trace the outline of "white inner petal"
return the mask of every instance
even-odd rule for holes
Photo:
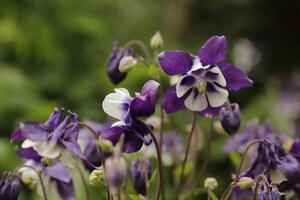
[[[217,90],[212,92],[211,91],[207,91],[207,95],[208,99],[209,102],[212,107],[219,107],[223,105],[227,100],[229,93],[228,95],[228,91],[215,85],[214,84],[214,88]]]
[[[32,147],[38,143],[31,140],[27,139],[25,140],[24,141],[21,146],[23,148],[28,148]]]
[[[47,157],[53,159],[58,157],[61,153],[61,148],[54,142],[48,141],[44,141],[46,142],[41,142],[37,144],[34,146],[33,147],[38,153],[39,155],[43,157]]]
[[[206,99],[205,94],[201,94],[199,93],[196,97],[195,99],[194,94],[194,92],[192,92],[187,98],[184,102],[185,106],[189,109],[193,111],[202,111],[207,108],[208,104]]]
[[[216,82],[222,86],[226,87],[224,86],[226,86],[226,81],[220,69],[218,68],[220,67],[214,67],[209,70],[208,71],[215,73],[217,73],[218,74],[216,79],[215,80],[211,80],[211,81],[215,81]]]
[[[182,85],[180,84],[185,77],[187,77],[187,76],[183,76],[183,78],[182,76],[176,85],[176,94],[178,98],[179,96],[179,98],[183,96],[189,89],[193,87],[194,84],[190,85]],[[187,75],[189,76],[191,75]]]
[[[62,163],[63,164],[68,167],[70,168],[74,168],[75,164],[75,162],[73,158],[73,154],[69,151],[64,149],[64,150],[61,151],[61,155],[60,160]]]
[[[112,117],[120,120],[124,120],[124,118],[128,110],[124,110],[124,104],[127,103],[129,104],[132,99],[132,98],[129,94],[128,90],[123,88],[118,88],[120,89],[115,89],[115,93],[111,93],[106,96],[102,104],[103,109],[105,113],[106,113]]]
[[[119,121],[114,123],[110,126],[112,127],[119,126],[124,126],[127,124],[123,121]]]

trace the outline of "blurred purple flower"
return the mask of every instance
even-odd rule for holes
[[[119,47],[117,42],[114,42],[112,46],[112,48],[108,61],[107,66],[107,70],[108,76],[112,82],[112,83],[117,84],[124,80],[127,74],[120,71],[119,68],[120,63],[123,58],[129,56],[133,57],[134,55],[133,49],[131,48],[125,48]]]
[[[148,145],[152,142],[147,140],[143,137],[149,133],[149,129],[147,125],[143,122],[137,119],[139,117],[147,117],[151,115],[155,112],[155,106],[158,96],[159,83],[155,81],[151,80],[145,83],[140,93],[136,93],[136,95],[133,99],[130,95],[127,89],[121,88],[115,89],[115,93],[112,93],[106,96],[104,100],[102,105],[105,112],[112,117],[121,120],[115,123],[106,131],[101,135],[101,138],[109,140],[115,145],[119,140],[122,134],[125,135],[123,144],[122,151],[129,152],[133,152],[137,151],[142,147],[143,143]]]
[[[229,104],[222,107],[220,111],[220,119],[223,129],[230,135],[231,135],[235,134],[238,130],[240,126],[241,119],[241,115],[239,107],[239,105],[235,103],[236,104]]]
[[[78,131],[79,132],[78,118],[77,114],[73,113],[69,111],[65,113],[64,109],[59,109],[55,108],[54,112],[50,115],[49,119],[45,122],[22,122],[19,127],[11,136],[11,141],[23,141],[22,148],[33,148],[40,156],[49,158],[53,159],[59,157],[64,160],[71,156],[69,152],[81,157],[82,155],[78,142],[77,144]]]
[[[135,189],[139,194],[146,195],[146,183],[147,179],[149,181],[151,177],[152,173],[152,169],[150,160],[149,159],[145,157],[140,157],[142,158],[137,158],[132,160],[131,163],[131,178],[133,185]],[[147,178],[146,176],[147,174]]]
[[[17,200],[19,195],[21,186],[19,177],[17,173],[13,172],[5,172],[1,180],[0,181],[0,199],[3,200]]]
[[[278,189],[275,185],[269,185],[263,184],[265,185],[260,186],[258,191],[257,200],[279,200],[281,199],[281,195]]]
[[[237,91],[243,88],[252,86],[252,82],[243,70],[230,64],[221,63],[225,60],[227,49],[227,42],[225,36],[212,36],[201,48],[196,56],[195,56],[183,51],[164,51],[159,56],[159,62],[165,73],[171,76],[174,75],[180,75],[181,77],[177,84],[173,85],[166,93],[162,102],[162,106],[167,113],[172,113],[183,109],[187,109],[198,112],[202,115],[214,115],[218,114],[221,107],[227,100],[228,96],[228,92],[227,89]]]

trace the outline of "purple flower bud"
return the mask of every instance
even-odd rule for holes
[[[119,70],[120,61],[125,57],[128,56],[132,56],[133,58],[134,54],[133,49],[129,48],[123,48],[118,46],[117,42],[115,42],[114,44],[113,42],[112,50],[108,60],[107,67],[107,72],[109,77],[112,82],[112,83],[117,84],[124,80],[127,74],[128,73],[124,73]]]
[[[270,185],[272,186],[266,186],[260,187],[260,190],[259,188],[257,199],[260,200],[278,200],[282,199],[280,197],[280,192],[279,192],[277,187],[274,185]]]
[[[137,192],[145,196],[146,194],[146,190],[147,184],[146,186],[146,181],[150,179],[152,174],[152,170],[151,163],[149,159],[145,157],[140,157],[142,158],[134,159],[132,160],[131,165],[131,177],[133,185],[136,191]]]
[[[220,114],[220,118],[223,129],[230,135],[232,135],[236,133],[240,127],[241,115],[238,104],[229,104],[231,105],[227,105],[221,108]]]
[[[105,163],[106,177],[108,185],[113,195],[116,195],[120,189],[121,189],[125,182],[127,175],[127,166],[125,158],[121,157],[119,154],[115,154],[107,159],[106,159]]]
[[[0,199],[7,200],[17,200],[20,190],[20,180],[18,174],[11,172],[5,172],[0,182]]]

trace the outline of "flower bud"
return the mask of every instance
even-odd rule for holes
[[[279,200],[281,199],[281,195],[278,189],[275,185],[271,185],[270,187],[268,186],[264,187],[260,187],[258,191],[258,193],[257,200]]]
[[[252,178],[248,177],[243,177],[239,179],[238,186],[243,190],[251,189],[255,183],[255,182]]]
[[[162,47],[163,45],[163,39],[159,31],[157,31],[152,37],[150,41],[150,46],[154,49],[158,49]]]
[[[0,182],[0,199],[7,200],[17,200],[20,190],[20,180],[18,174],[13,172],[5,172]]]
[[[89,178],[89,183],[93,186],[97,186],[101,184],[102,182],[103,184],[104,178],[104,174],[102,169],[95,169],[97,170],[93,170],[90,175]]]
[[[240,127],[241,115],[238,104],[229,104],[231,105],[227,105],[221,108],[220,114],[220,118],[223,129],[230,135],[232,135],[236,133]]]
[[[216,179],[211,177],[207,177],[209,178],[206,178],[204,182],[204,186],[206,189],[213,190],[218,186],[218,183]]]
[[[131,165],[131,179],[134,187],[137,193],[138,192],[140,194],[145,196],[146,194],[146,190],[147,184],[146,182],[150,179],[152,174],[152,170],[151,163],[149,159],[145,157],[141,157],[143,158],[134,159],[132,160]]]
[[[133,67],[133,66],[137,64],[137,60],[134,58],[132,57],[134,56],[126,56],[124,57],[120,60],[119,67],[120,72],[125,73],[130,71]]]
[[[106,177],[108,184],[109,187],[113,195],[116,195],[120,189],[121,189],[125,182],[127,175],[127,167],[126,160],[118,154],[114,154],[113,156],[106,159],[105,163]]]

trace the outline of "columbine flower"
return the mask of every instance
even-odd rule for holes
[[[279,197],[281,196],[279,191],[276,185],[270,184],[272,185],[268,185],[264,184],[265,185],[260,186],[258,192],[257,199],[260,200],[278,200],[282,199]]]
[[[231,135],[235,134],[238,130],[240,126],[241,119],[241,115],[238,104],[229,104],[231,105],[226,105],[221,108],[220,113],[220,119],[223,129],[230,135]]]
[[[131,97],[127,89],[121,88],[115,89],[115,93],[112,93],[106,96],[104,100],[102,105],[105,112],[112,117],[121,120],[115,123],[106,131],[101,135],[101,138],[109,140],[115,145],[119,140],[121,135],[124,134],[125,135],[122,150],[128,152],[133,152],[138,151],[142,146],[144,142],[148,146],[152,141],[147,141],[143,136],[149,133],[149,128],[141,121],[136,118],[139,117],[145,117],[149,116],[154,113],[156,101],[157,101],[159,84],[155,81],[151,80],[145,83],[140,93],[136,93],[135,98]]]
[[[32,147],[27,149],[21,149],[18,153],[24,160],[24,165],[30,166],[34,168],[41,173],[45,186],[52,184],[56,185],[57,191],[59,195],[62,200],[75,200],[75,193],[73,184],[72,177],[70,170],[59,161],[56,159],[50,159],[46,162],[43,158],[36,153]],[[22,180],[25,184],[29,184],[32,186],[37,186],[37,190],[40,195],[41,193],[41,188],[40,181],[36,173],[33,169],[26,167],[21,167],[19,170],[20,176]]]
[[[71,160],[72,153],[76,155],[81,156],[81,151],[79,146],[77,140],[79,130],[78,121],[78,115],[69,111],[65,113],[63,109],[59,109],[55,108],[54,112],[52,113],[47,121],[42,123],[36,122],[22,122],[17,130],[12,134],[11,139],[13,141],[23,141],[22,148],[33,148],[40,156],[45,157],[52,159],[59,158],[63,163],[68,165],[72,165],[72,158]]]
[[[90,171],[94,170],[94,167],[89,164],[91,163],[95,166],[100,166],[101,164],[101,160],[99,156],[97,148],[99,148],[96,140],[95,139],[94,135],[92,135],[90,131],[84,128],[85,129],[80,129],[78,137],[78,142],[80,146],[84,156],[83,162],[86,169]],[[110,127],[111,123],[109,122],[102,124],[93,121],[89,121],[85,123],[87,124],[97,133],[99,137],[104,132]],[[109,153],[105,152],[104,152],[105,156],[110,154]]]
[[[142,158],[133,159],[131,162],[131,179],[136,192],[145,196],[146,194],[146,181],[149,181],[151,177],[152,173],[152,169],[150,160],[149,159],[145,157],[140,157]]]
[[[118,191],[120,191],[125,182],[127,175],[127,166],[125,158],[124,158],[118,154],[115,154],[107,159],[106,159],[105,163],[105,167],[106,171],[105,171],[108,184],[109,188],[113,195],[116,195]]]
[[[107,72],[110,79],[114,84],[117,84],[124,80],[127,74],[128,73],[122,72],[120,71],[119,67],[121,62],[126,62],[121,60],[123,59],[128,60],[128,58],[133,58],[134,56],[134,54],[133,49],[129,48],[123,48],[118,46],[117,42],[114,42],[113,44],[111,53],[108,60],[107,67]]]
[[[248,143],[255,139],[276,138],[280,140],[282,142],[286,139],[285,136],[279,133],[274,129],[270,123],[266,122],[259,124],[258,120],[252,120],[247,124],[245,129],[243,132],[235,134],[234,136],[227,140],[227,142],[224,147],[225,152],[229,152],[234,151],[241,153],[243,152]]]
[[[19,195],[20,189],[20,180],[18,174],[13,172],[5,172],[1,180],[0,181],[0,199],[3,200],[17,200]]]
[[[177,84],[173,85],[166,93],[162,102],[162,106],[167,113],[172,113],[186,108],[193,111],[199,112],[203,115],[216,115],[219,111],[221,106],[227,101],[228,95],[227,89],[236,91],[246,87],[252,86],[252,81],[247,76],[244,71],[230,64],[226,64],[222,63],[225,59],[227,48],[227,42],[225,36],[214,36],[209,39],[199,51],[198,55],[195,56],[183,51],[164,51],[159,56],[159,62],[163,70],[169,75],[182,75]]]

